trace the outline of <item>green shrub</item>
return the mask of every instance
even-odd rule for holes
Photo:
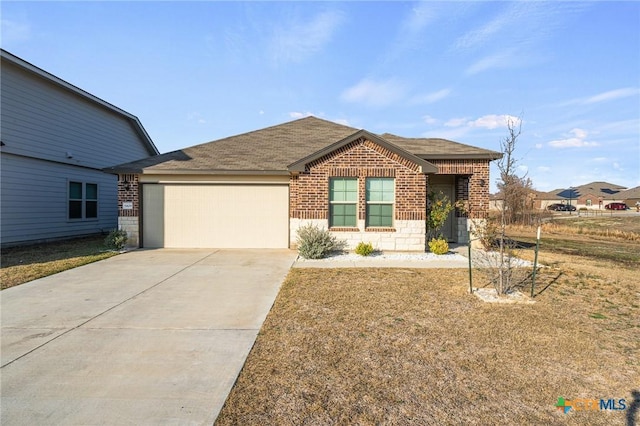
[[[367,256],[373,253],[374,249],[373,245],[369,242],[369,243],[360,242],[356,247],[355,249],[355,253],[362,256]]]
[[[125,246],[128,239],[126,231],[122,230],[114,229],[108,235],[105,239],[104,243],[107,248],[111,250],[122,250]]]
[[[298,229],[297,234],[297,241],[299,254],[304,258],[309,259],[320,259],[326,257],[329,253],[340,250],[344,248],[344,241],[340,241],[327,230],[323,228],[322,229],[313,224],[309,224]]]
[[[437,255],[440,255],[448,253],[449,249],[448,243],[445,239],[441,238],[434,238],[429,241],[428,245],[430,249],[431,252]]]

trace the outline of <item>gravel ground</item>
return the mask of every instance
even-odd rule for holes
[[[450,253],[443,255],[436,255],[432,253],[414,253],[392,252],[388,253],[380,252],[375,252],[368,256],[361,256],[355,253],[346,253],[331,255],[325,258],[315,260],[309,259],[305,259],[300,256],[298,256],[297,262],[341,262],[368,261],[375,262],[392,260],[413,261],[421,261],[436,260],[440,261],[453,260],[464,260],[466,258],[456,253]]]
[[[375,252],[368,256],[362,256],[355,253],[337,253],[322,259],[308,259],[298,256],[297,261],[302,263],[307,262],[321,263],[332,262],[372,262],[395,261],[414,261],[418,262],[433,261],[457,261],[469,259],[459,254],[451,251],[444,255],[438,255],[428,252],[423,253],[407,252]],[[496,252],[482,252],[472,254],[474,261],[474,266],[479,267],[496,267],[500,255]],[[532,262],[520,259],[513,259],[511,264],[515,267],[529,267],[533,265]]]

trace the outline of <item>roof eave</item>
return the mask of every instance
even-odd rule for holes
[[[103,170],[108,173],[115,174],[132,174],[155,175],[200,175],[204,174],[213,175],[240,175],[263,176],[290,176],[291,173],[287,170],[244,170],[214,169],[200,169],[196,170],[192,169],[173,169],[169,170],[157,169],[149,169],[130,167],[112,167]]]
[[[417,156],[426,160],[436,160],[459,159],[477,159],[496,160],[502,158],[504,154],[491,152],[489,153],[465,154],[418,154]]]

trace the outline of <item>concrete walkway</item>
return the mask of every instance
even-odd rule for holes
[[[0,293],[2,313],[0,423],[10,425],[53,424],[79,425],[110,424],[162,425],[167,424],[213,424],[254,342],[258,332],[277,295],[280,286],[297,253],[287,250],[166,250],[135,251],[5,290]]]

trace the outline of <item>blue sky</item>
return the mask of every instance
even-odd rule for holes
[[[376,133],[387,132],[409,137],[441,137],[498,151],[506,132],[507,117],[522,117],[522,132],[516,149],[521,174],[528,173],[536,189],[544,191],[601,180],[629,187],[640,185],[640,2],[211,2],[1,2],[1,42],[4,49],[139,117],[161,153],[285,122],[310,114]],[[498,173],[492,168],[492,190]]]

